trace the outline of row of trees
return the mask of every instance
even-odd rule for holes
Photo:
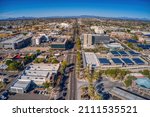
[[[79,36],[76,41],[76,46],[78,50],[81,50],[81,42]]]
[[[8,67],[7,69],[13,71],[22,69],[23,66],[22,66],[21,62],[19,62],[12,60],[8,60],[7,59],[6,64]]]
[[[81,65],[82,67],[82,57],[80,52],[78,50],[77,54],[77,58],[76,61],[77,59],[76,66],[76,70],[78,71],[76,71],[79,76]]]
[[[0,93],[1,91],[1,90],[5,88],[5,84],[2,82],[0,82]]]
[[[142,51],[143,49],[139,47],[138,48],[135,44],[128,42],[127,41],[127,45],[128,47],[137,51]]]
[[[43,63],[41,62],[47,63],[49,63],[56,64],[60,62],[55,58],[48,58],[47,60],[44,58],[36,58],[34,61],[34,63]]]
[[[66,68],[68,65],[67,61],[64,60],[61,64],[61,68],[60,71],[63,75]]]
[[[140,73],[141,73],[149,78],[150,78],[150,70],[147,69],[147,70],[140,71]]]
[[[126,75],[131,72],[127,71],[129,70],[116,69],[109,69],[105,71],[105,74],[109,76],[115,80],[123,80],[125,75]]]
[[[88,81],[89,84],[88,89],[89,95],[91,99],[97,100],[102,99],[102,97],[96,93],[95,89],[93,85],[93,81],[95,80],[99,80],[97,79],[101,78],[101,76],[103,72],[104,71],[98,70],[99,71],[94,70],[92,71],[89,66],[85,69],[84,73],[85,75],[85,77]]]
[[[31,54],[33,55],[28,56],[30,55],[26,55],[24,59],[23,60],[24,64],[27,64],[31,62],[36,58],[36,54]]]
[[[132,80],[133,80],[137,79],[133,76],[128,76],[124,81],[125,86],[128,87],[132,85]]]
[[[26,55],[24,58],[17,61],[12,59],[13,60],[8,60],[5,62],[8,67],[7,69],[10,70],[14,71],[15,70],[22,70],[24,66],[25,65],[31,62],[36,58],[37,54],[33,54],[31,55]]]

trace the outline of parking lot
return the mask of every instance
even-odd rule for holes
[[[33,94],[27,93],[25,94],[20,94],[10,95],[8,99],[9,100],[48,100],[49,98],[50,97],[45,95],[39,94]]]

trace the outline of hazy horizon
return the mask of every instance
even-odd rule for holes
[[[105,1],[99,0],[62,0],[54,0],[56,1],[48,0],[23,0],[25,1],[19,0],[1,0],[0,3],[0,19],[12,18],[23,17],[43,17],[70,16],[75,16],[88,15],[104,17],[119,17],[138,18],[143,18],[150,19],[150,1],[146,0],[128,0],[124,1],[118,0],[109,0]]]

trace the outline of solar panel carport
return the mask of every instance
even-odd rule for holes
[[[110,65],[111,64],[110,61],[106,58],[99,58],[100,63],[104,65]]]
[[[123,62],[118,58],[112,58],[112,60],[114,63],[118,65],[123,64]]]
[[[120,56],[120,54],[116,51],[111,51],[111,53],[115,56]]]
[[[121,56],[128,56],[128,54],[124,51],[118,51]]]
[[[133,51],[128,51],[130,55],[135,56],[137,56],[141,54]]]
[[[134,58],[132,59],[136,64],[141,65],[145,64],[145,62],[139,58]]]
[[[127,58],[122,58],[123,61],[128,65],[134,65],[134,64],[131,59]]]

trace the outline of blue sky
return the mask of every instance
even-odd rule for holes
[[[122,17],[141,18],[146,18],[150,19],[150,0],[0,0],[0,18],[19,17],[25,16],[30,17],[38,17],[57,16],[72,16],[87,15],[91,15],[109,17]]]

